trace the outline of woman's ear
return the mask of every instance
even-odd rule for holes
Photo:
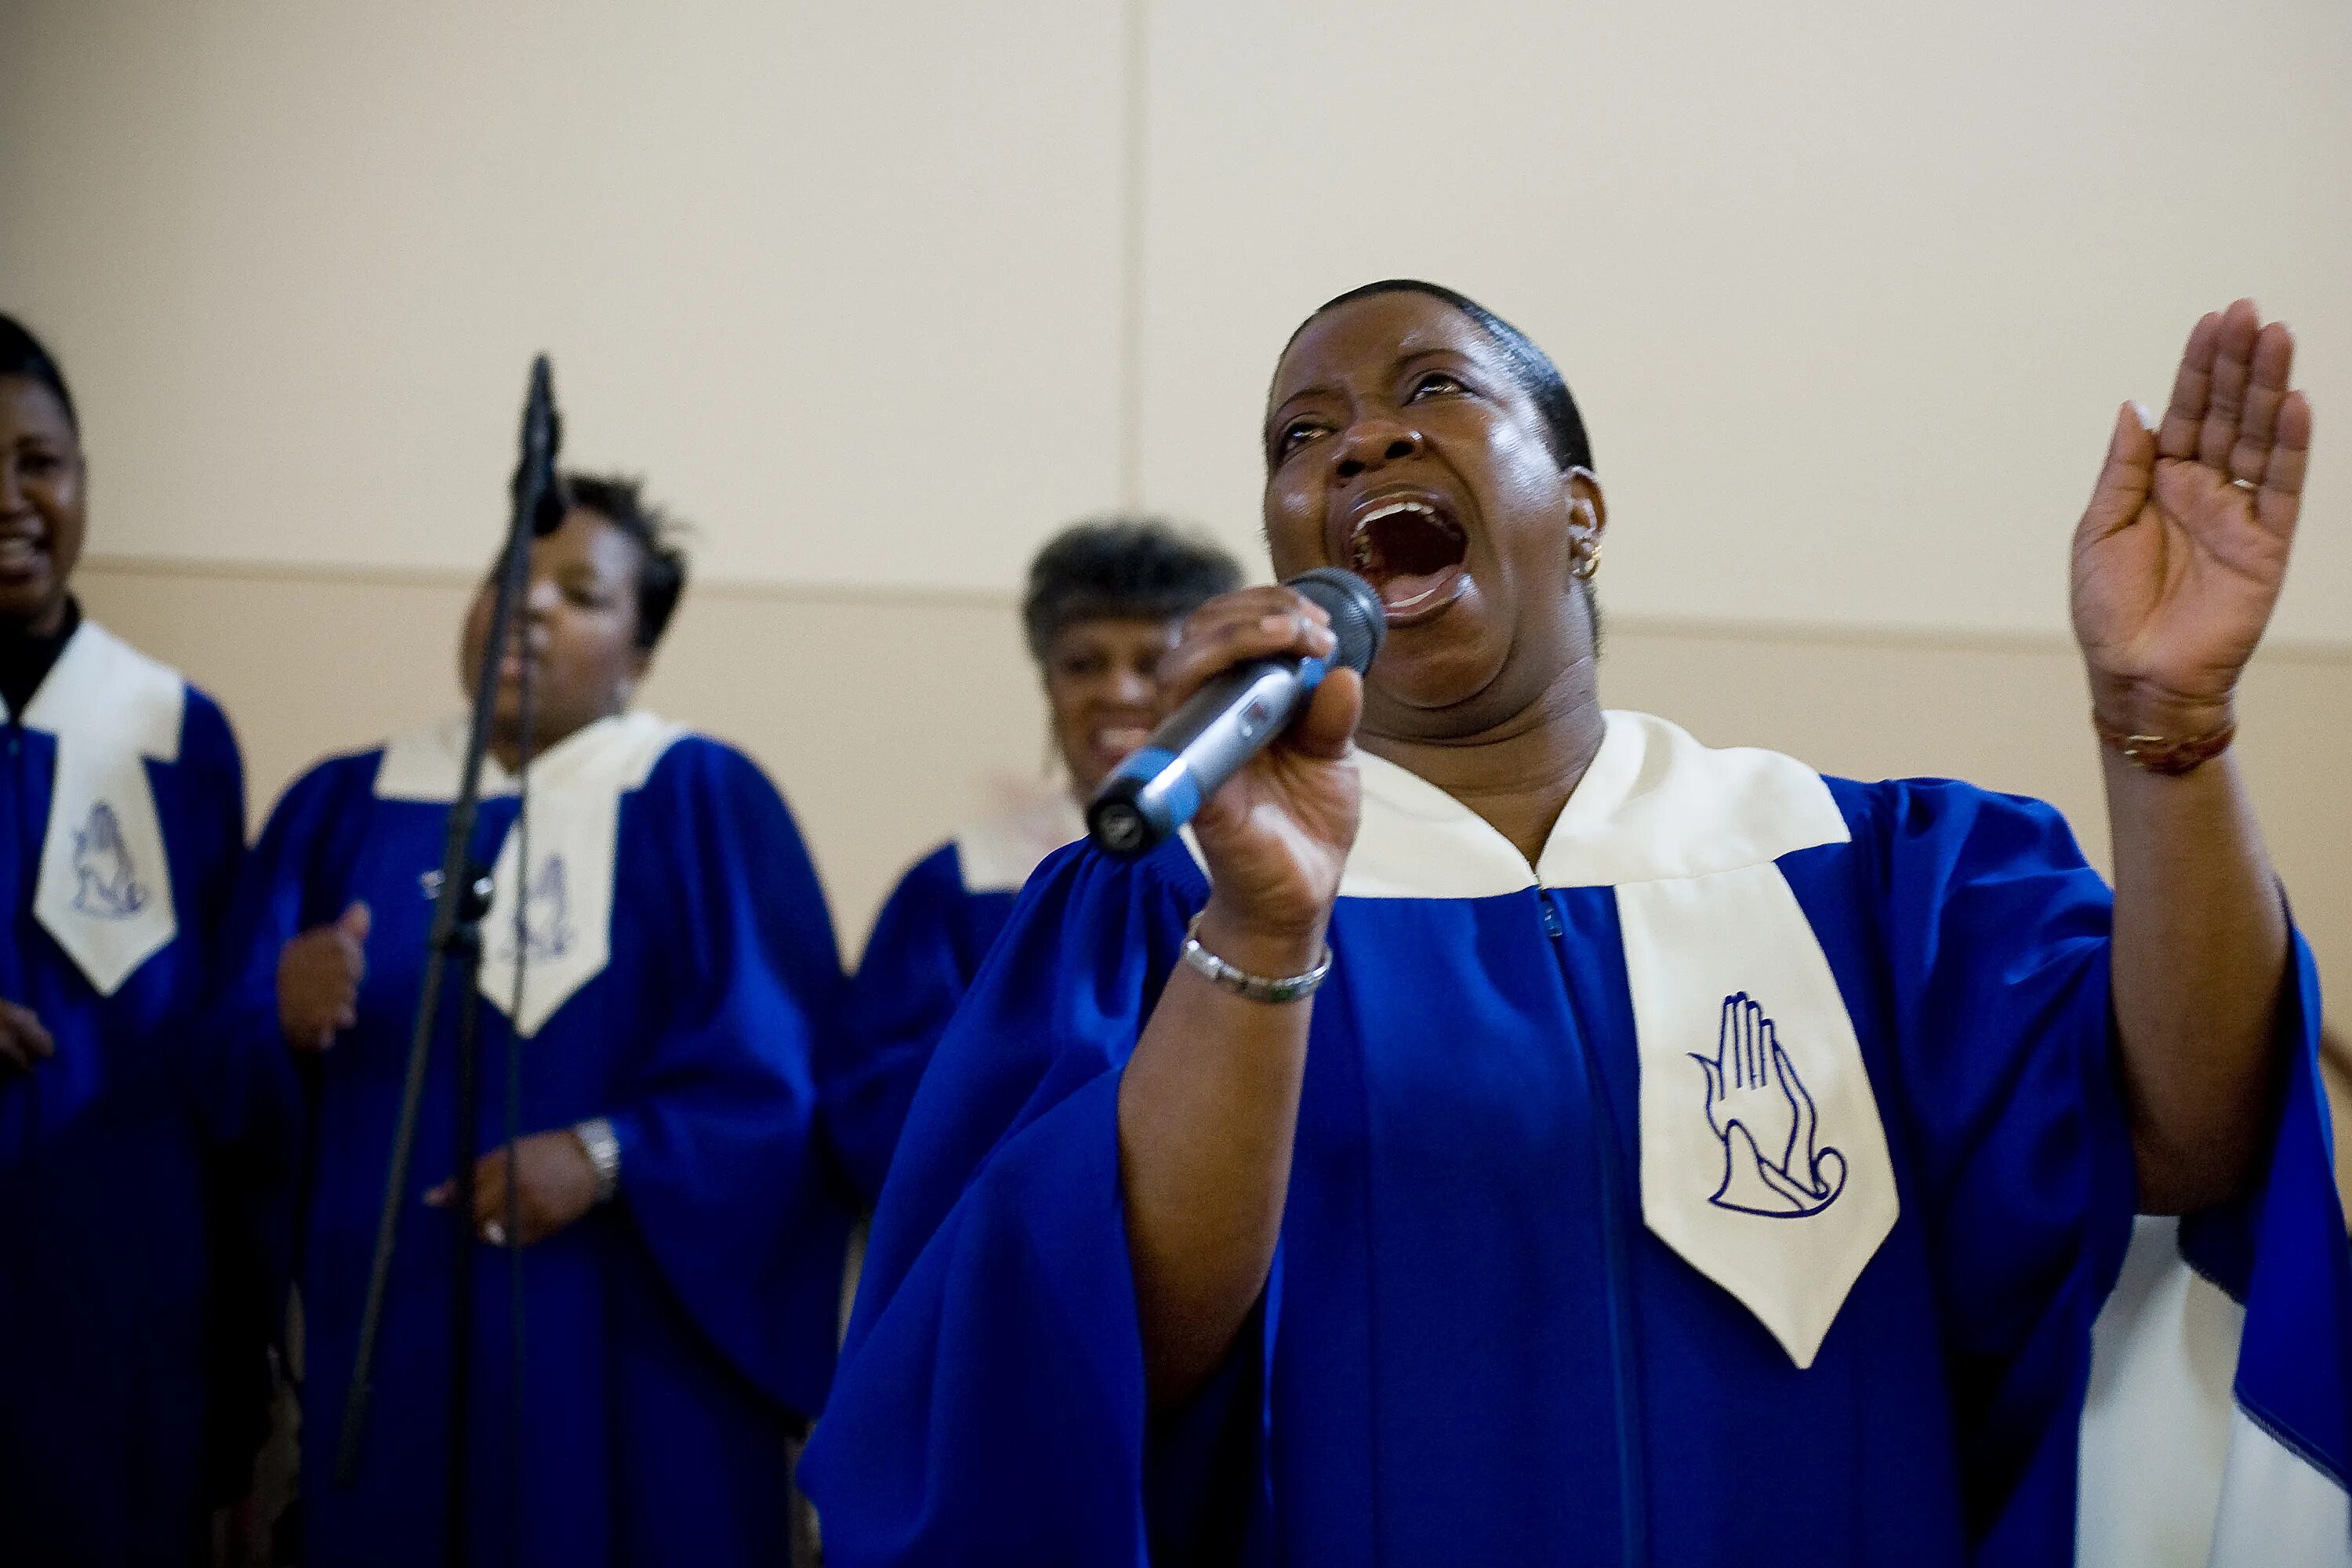
[[[1593,564],[1597,563],[1607,522],[1606,498],[1596,477],[1589,470],[1580,467],[1570,469],[1566,477],[1570,515],[1569,525],[1571,558],[1580,576],[1589,577]]]

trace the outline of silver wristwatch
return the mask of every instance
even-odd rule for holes
[[[611,1201],[617,1192],[620,1179],[621,1150],[617,1138],[609,1121],[602,1116],[579,1122],[572,1129],[586,1153],[596,1181],[596,1203],[603,1204]]]
[[[1311,969],[1294,976],[1263,977],[1245,972],[1208,951],[1198,940],[1198,929],[1205,910],[1195,914],[1188,924],[1181,956],[1183,963],[1216,985],[1252,1001],[1267,1004],[1284,1004],[1309,997],[1327,978],[1332,964],[1332,952],[1327,942],[1320,958]]]

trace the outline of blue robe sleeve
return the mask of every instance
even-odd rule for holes
[[[828,1561],[856,1568],[867,1564],[966,1561],[982,1542],[990,1561],[1103,1564],[1146,1561],[1147,1415],[1140,1344],[1119,1182],[1116,1106],[1120,1072],[1165,983],[1187,919],[1207,892],[1180,843],[1122,868],[1078,846],[1061,851],[1033,877],[919,1087],[873,1231],[839,1385],[802,1471],[824,1521]]]
[[[825,1088],[832,1141],[863,1201],[870,1207],[878,1196],[916,1089],[942,1034],[971,984],[983,953],[974,952],[958,852],[949,844],[917,863],[899,882],[877,917],[852,989],[848,1022],[841,1039],[843,1058]]]
[[[205,1052],[196,1099],[208,1141],[235,1173],[236,1211],[233,1233],[247,1250],[247,1284],[268,1332],[275,1333],[292,1274],[301,1173],[309,1138],[307,1067],[288,1044],[279,1023],[276,974],[281,950],[296,934],[339,916],[349,867],[367,822],[364,798],[373,784],[374,752],[323,762],[289,786],[241,868],[220,929],[216,978],[203,1032]]]
[[[196,972],[209,974],[218,955],[236,882],[246,847],[245,784],[240,753],[225,714],[209,697],[191,687],[187,692],[180,764],[188,773],[197,828],[174,846],[174,889],[176,912],[182,932],[195,935],[208,962]]]
[[[621,1148],[621,1203],[687,1313],[738,1369],[771,1396],[805,1415],[821,1406],[830,1377],[847,1214],[816,1137],[815,1064],[837,1022],[842,984],[832,927],[815,872],[782,797],[753,763],[721,744],[692,738],[672,747],[634,805],[657,830],[625,836],[623,856],[651,855],[637,886],[667,889],[668,908],[634,910],[670,931],[664,982],[677,1000],[668,1026],[625,1075],[609,1115]]]
[[[373,783],[375,752],[323,762],[288,787],[246,858],[220,927],[216,984],[208,1012],[208,1061],[201,1095],[208,1132],[215,1143],[236,1147],[279,1175],[290,1176],[299,1159],[305,1113],[298,1066],[278,1022],[277,965],[285,944],[303,931],[335,919],[342,911],[338,895],[365,823],[364,798]]]
[[[1944,781],[1908,781],[1868,787],[1850,811],[1874,873],[1899,1066],[1895,1098],[1916,1162],[1904,1193],[1926,1223],[1958,1402],[1964,1494],[1988,1561],[2002,1561],[2005,1539],[2026,1559],[2030,1542],[2065,1538],[2073,1527],[2074,1463],[2093,1325],[2120,1268],[2136,1205],[2137,1180],[2110,1017],[2111,892],[2084,859],[2063,818],[2046,805]]]

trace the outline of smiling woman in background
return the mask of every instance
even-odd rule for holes
[[[839,1008],[840,973],[823,894],[784,802],[748,758],[630,706],[683,589],[684,562],[633,484],[572,476],[562,528],[533,543],[530,584],[501,683],[474,859],[495,869],[480,983],[481,1122],[460,1144],[450,1127],[457,988],[446,997],[386,1307],[371,1420],[354,1487],[335,1484],[335,1456],[465,726],[449,722],[315,766],[279,803],[247,867],[234,935],[242,965],[226,1016],[287,1166],[303,1173],[294,1244],[305,1327],[304,1563],[409,1564],[438,1560],[444,1537],[451,1261],[467,1237],[518,1248],[527,1344],[511,1339],[509,1259],[476,1260],[467,1560],[479,1563],[775,1563],[788,1557],[787,1443],[823,1401],[831,1371],[846,1219],[817,1152],[813,1063]],[[527,868],[513,778],[524,736],[519,678],[529,668],[531,693]],[[488,583],[463,626],[458,665],[469,689],[489,632]],[[509,1043],[520,1046],[520,1140],[508,1167],[502,1087]],[[474,1213],[446,1213],[457,1159],[478,1162]],[[509,1412],[520,1409],[520,1475],[510,1467]]]
[[[15,320],[0,315],[0,699],[5,702],[6,755],[0,759],[0,891],[12,924],[0,950],[0,1560],[23,1563],[188,1564],[204,1547],[207,1331],[226,1328],[208,1303],[206,1191],[194,1099],[194,1019],[244,838],[242,765],[224,715],[207,697],[82,616],[68,588],[85,541],[88,475],[74,407],[58,364]],[[232,1485],[241,1455],[229,1452],[222,1468]]]
[[[2289,925],[2231,752],[2233,690],[2282,584],[2311,435],[2286,331],[2242,301],[2197,325],[2161,424],[2126,407],[2074,545],[2074,616],[2096,709],[2117,874],[2112,896],[2048,807],[1944,781],[1844,782],[1769,752],[1710,750],[1666,721],[1599,704],[1591,588],[1609,512],[1581,420],[1552,362],[1515,329],[1450,289],[1391,280],[1330,300],[1282,352],[1265,410],[1264,516],[1276,574],[1353,565],[1387,603],[1391,630],[1367,678],[1331,673],[1296,727],[1202,806],[1194,834],[1125,865],[1075,848],[1042,867],[936,1056],[876,1220],[837,1394],[803,1468],[834,1563],[1203,1562],[1573,1564],[2071,1563],[2090,1335],[2141,1210],[2199,1214],[2212,1263],[2249,1305],[2230,1469],[2263,1534],[2215,1562],[2343,1563],[2351,1279],[2312,1072],[2316,982]],[[1323,612],[1268,586],[1204,605],[1160,669],[1163,710],[1238,660],[1331,652]]]
[[[844,1065],[831,1090],[833,1135],[866,1204],[876,1200],[921,1071],[1033,870],[1050,853],[1085,834],[1081,805],[1145,738],[1157,712],[1157,669],[1188,613],[1242,583],[1240,568],[1223,552],[1151,520],[1106,520],[1075,525],[1047,543],[1033,563],[1022,613],[1027,645],[1041,674],[1060,772],[1042,789],[968,826],[907,872],[878,917],[855,982]]]

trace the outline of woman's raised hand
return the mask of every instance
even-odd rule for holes
[[[2121,409],[2105,466],[2073,545],[2073,623],[2089,668],[2094,701],[2105,722],[2134,733],[2191,740],[2226,725],[2236,681],[2263,633],[2281,588],[2299,510],[2312,428],[2312,412],[2302,392],[2289,390],[2294,340],[2284,322],[2263,324],[2252,300],[2201,319],[2189,337],[2168,408],[2158,422],[2136,404]]]
[[[1226,961],[1264,975],[1298,973],[1314,963],[1357,826],[1360,793],[1356,770],[1347,755],[1361,708],[1361,678],[1341,667],[1325,678],[1295,723],[1202,804],[1192,825],[1208,867],[1213,892],[1202,931],[1202,942]],[[1281,656],[1330,658],[1336,645],[1326,611],[1289,588],[1264,585],[1212,599],[1187,619],[1179,644],[1161,662],[1158,678],[1162,718],[1218,674],[1250,659]]]

